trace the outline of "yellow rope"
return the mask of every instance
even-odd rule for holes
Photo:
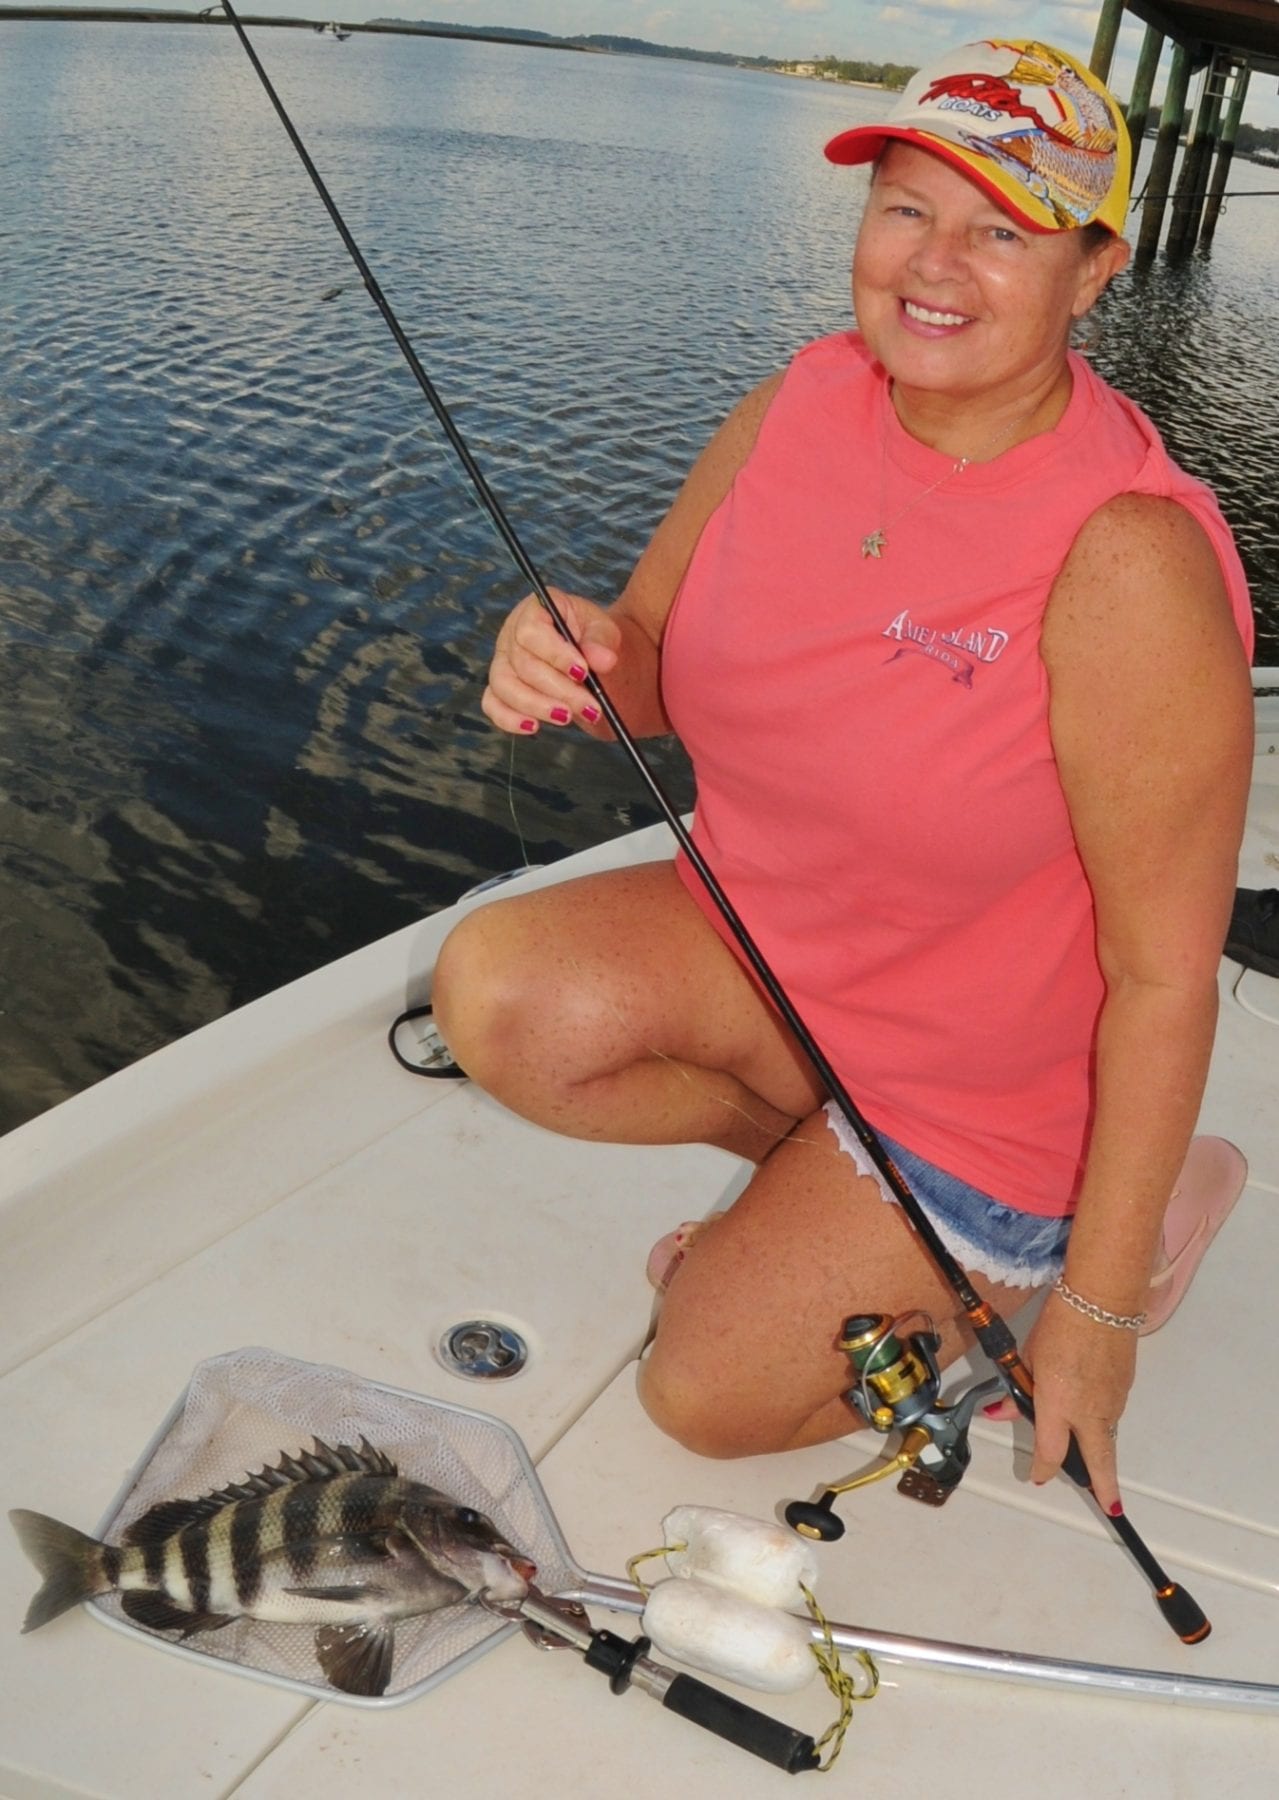
[[[823,1642],[809,1645],[830,1692],[840,1704],[839,1716],[815,1744],[819,1756],[829,1745],[829,1754],[818,1766],[820,1772],[829,1772],[841,1753],[856,1703],[874,1698],[879,1689],[879,1671],[869,1653],[859,1650],[852,1652],[869,1680],[867,1692],[858,1693],[853,1675],[843,1666],[827,1620],[815,1596],[804,1583],[800,1581],[799,1588],[811,1616],[823,1633]],[[683,1541],[659,1546],[633,1556],[626,1564],[627,1574],[634,1585],[646,1595],[652,1590],[637,1574],[640,1564],[689,1548]]]
[[[651,1591],[650,1586],[639,1578],[636,1572],[639,1565],[647,1561],[662,1557],[669,1553],[686,1551],[688,1547],[684,1542],[663,1545],[639,1554],[629,1559],[626,1566],[628,1575],[633,1584],[646,1594]]]
[[[823,1632],[824,1642],[812,1644],[811,1648],[830,1692],[840,1703],[840,1715],[815,1744],[819,1754],[830,1745],[829,1755],[819,1766],[819,1772],[827,1772],[832,1768],[842,1749],[855,1704],[875,1697],[879,1686],[878,1668],[868,1653],[860,1650],[853,1653],[869,1678],[870,1686],[864,1694],[856,1692],[853,1676],[843,1666],[832,1636],[830,1626],[813,1593],[801,1582],[800,1589],[810,1613]]]

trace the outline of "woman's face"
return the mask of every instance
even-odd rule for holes
[[[1072,320],[1084,314],[1113,275],[1127,263],[1128,245],[1113,238],[1089,252],[1078,232],[1035,233],[1021,225],[950,164],[913,144],[890,140],[876,172],[853,256],[853,296],[859,327],[873,354],[901,386],[964,398],[999,391],[1031,395],[1061,372]]]

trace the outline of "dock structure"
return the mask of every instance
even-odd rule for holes
[[[1253,73],[1279,75],[1279,0],[1103,0],[1089,67],[1107,81],[1125,11],[1145,23],[1145,33],[1125,117],[1133,136],[1134,186],[1157,74],[1165,43],[1171,48],[1151,167],[1146,175],[1136,250],[1139,260],[1157,251],[1170,199],[1172,207],[1165,247],[1170,258],[1184,256],[1197,245],[1208,248],[1217,224],[1250,79]],[[1172,183],[1193,78],[1203,76],[1174,190]]]

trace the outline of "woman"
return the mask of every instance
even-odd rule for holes
[[[1203,1093],[1251,759],[1250,614],[1240,564],[1211,495],[1172,466],[1149,422],[1068,351],[1070,331],[1127,261],[1128,142],[1115,102],[1085,69],[1044,45],[969,45],[915,76],[885,126],[847,131],[826,148],[835,162],[876,161],[852,270],[858,330],[811,345],[739,404],[694,467],[615,606],[560,596],[579,648],[566,647],[531,599],[502,626],[483,706],[495,726],[515,733],[574,722],[606,736],[581,682],[594,671],[636,735],[678,732],[695,764],[698,843],[820,1044],[978,1287],[1006,1316],[1054,1282],[1024,1349],[1036,1376],[1036,1482],[1056,1471],[1074,1431],[1103,1506],[1120,1511],[1115,1438],[1134,1372],[1137,1329],[1164,1319],[1243,1178],[1232,1154],[1223,1186],[1169,1208]],[[627,869],[496,903],[472,914],[446,943],[435,981],[436,1014],[459,1062],[518,1113],[572,1135],[629,1142],[708,1141],[759,1165],[738,1203],[692,1242],[670,1285],[640,1391],[655,1421],[700,1452],[729,1456],[813,1444],[851,1429],[837,1328],[849,1313],[928,1309],[952,1358],[967,1342],[955,1301],[825,1096],[806,1059],[740,962],[696,880],[678,862]]]

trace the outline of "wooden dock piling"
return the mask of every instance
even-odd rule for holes
[[[1102,0],[1089,68],[1107,81],[1125,11],[1143,20],[1146,28],[1125,116],[1133,139],[1133,166],[1136,173],[1164,38],[1172,41],[1172,53],[1151,166],[1144,183],[1136,248],[1138,259],[1151,257],[1158,247],[1170,198],[1173,203],[1166,248],[1172,258],[1187,254],[1195,245],[1210,246],[1219,215],[1251,73],[1279,74],[1279,5],[1273,0]],[[1191,74],[1207,69],[1173,196],[1172,190]]]
[[[1245,65],[1235,73],[1234,91],[1231,96],[1223,125],[1199,237],[1200,246],[1206,248],[1210,246],[1222,208],[1222,199],[1225,189],[1250,78],[1250,68]]]
[[[1139,260],[1153,256],[1159,243],[1181,129],[1190,75],[1190,56],[1185,44],[1174,43],[1159,127],[1151,167],[1146,183],[1147,198],[1143,207],[1136,251]]]

